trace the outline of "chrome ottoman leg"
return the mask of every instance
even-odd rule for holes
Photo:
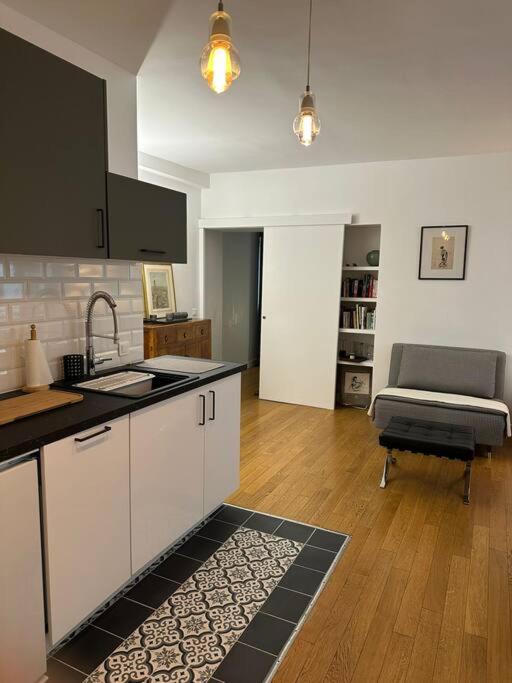
[[[392,449],[388,449],[387,452],[384,465],[383,473],[380,485],[380,488],[385,488],[387,483],[387,479],[388,465],[391,464],[396,464],[396,458],[392,454]]]
[[[464,487],[464,491],[463,500],[464,504],[468,505],[470,501],[470,496],[471,474],[471,461],[467,461],[465,466],[464,479],[465,480]]]

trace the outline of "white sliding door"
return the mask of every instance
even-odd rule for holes
[[[264,399],[334,409],[340,302],[344,226],[325,225],[319,226],[270,227],[264,229],[263,279],[260,386],[260,398]]]

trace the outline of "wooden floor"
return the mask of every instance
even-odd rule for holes
[[[329,411],[257,400],[257,370],[250,370],[243,378],[241,487],[230,503],[349,533],[353,539],[274,678],[275,683],[363,681],[489,681],[493,683],[512,681],[512,446],[496,450],[491,460],[479,456],[474,465],[470,506],[461,503],[463,464],[411,454],[400,454],[385,491],[379,488],[384,454],[377,444],[377,432],[364,411],[347,408]]]

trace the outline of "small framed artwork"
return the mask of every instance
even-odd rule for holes
[[[365,408],[369,406],[371,401],[371,369],[362,367],[357,369],[351,369],[343,368],[341,379],[341,394],[339,402],[343,405]]]
[[[422,226],[421,231],[419,270],[419,279],[428,280],[465,280],[467,243],[468,239],[468,225],[449,225],[447,226]]]
[[[144,295],[146,312],[147,316],[156,315],[159,317],[164,317],[169,313],[176,312],[176,304],[174,282],[172,265],[143,264],[143,275]]]

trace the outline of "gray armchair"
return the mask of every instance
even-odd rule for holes
[[[503,400],[506,354],[500,351],[399,343],[393,345],[391,358],[388,387],[393,387],[471,396],[486,399]],[[387,394],[376,398],[373,411],[375,424],[380,428],[385,428],[393,416],[470,426],[474,427],[476,443],[488,446],[502,445],[506,427],[506,419],[502,411],[489,407],[458,405],[428,399],[420,400]]]

